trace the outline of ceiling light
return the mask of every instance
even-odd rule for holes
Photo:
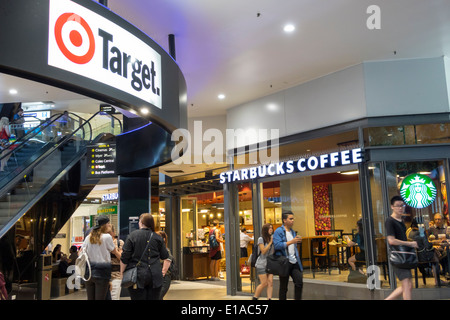
[[[149,109],[145,108],[140,109],[141,113],[144,114],[148,114],[149,113]]]
[[[14,95],[18,93],[19,92],[15,89],[10,89],[9,92],[10,94]]]
[[[225,95],[224,94],[220,94],[219,93],[218,98],[222,100],[225,99]]]
[[[279,108],[277,104],[273,103],[271,103],[267,105],[267,108],[268,110],[273,112],[278,111]]]
[[[295,30],[295,26],[291,24],[286,24],[288,25],[285,25],[283,30],[288,33],[293,32]]]
[[[339,172],[340,174],[349,175],[359,174],[359,171],[357,170],[352,170],[354,171]]]

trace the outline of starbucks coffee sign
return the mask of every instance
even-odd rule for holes
[[[401,195],[406,204],[414,208],[424,208],[432,204],[436,197],[437,190],[435,185],[431,178],[425,175],[419,174],[411,174],[404,179],[401,185],[400,192]]]

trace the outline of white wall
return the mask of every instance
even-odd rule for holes
[[[227,127],[233,129],[278,129],[281,137],[367,117],[394,115],[450,112],[450,60],[444,56],[435,58],[366,62],[342,70],[294,87],[235,107],[227,110]]]
[[[449,93],[446,75],[444,57],[437,58],[401,60],[377,62],[368,62],[364,63],[364,78],[366,90],[367,117],[390,115],[417,114],[447,112],[449,111]]]

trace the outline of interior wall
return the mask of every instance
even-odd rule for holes
[[[312,177],[308,176],[293,179],[283,182],[283,184],[288,183],[290,192],[283,194],[284,188],[281,189],[281,197],[290,199],[290,209],[294,214],[294,224],[293,229],[298,232],[302,237],[315,235],[314,216],[313,198],[312,189]],[[288,208],[283,205],[283,209]]]
[[[338,230],[343,229],[345,233],[350,233],[352,229],[356,229],[356,221],[362,217],[361,197],[359,187],[359,182],[355,182],[332,184],[332,196],[334,219],[334,228]]]

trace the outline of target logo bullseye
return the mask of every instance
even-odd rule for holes
[[[93,32],[86,21],[80,16],[74,13],[63,13],[57,20],[55,24],[55,37],[57,45],[66,58],[75,63],[80,64],[86,64],[91,60],[95,52],[95,41]]]

